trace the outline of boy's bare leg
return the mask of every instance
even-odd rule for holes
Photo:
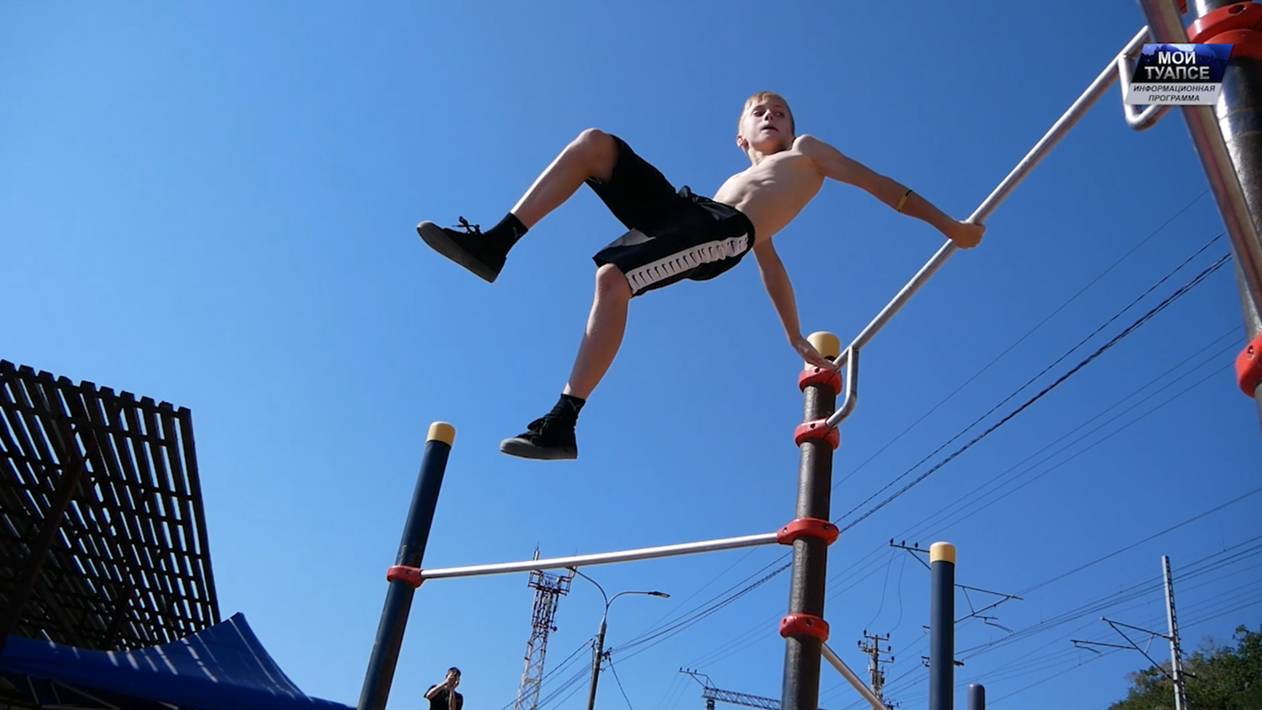
[[[607,264],[597,269],[595,294],[587,326],[569,380],[559,401],[548,414],[530,424],[526,432],[501,442],[501,451],[514,456],[541,459],[572,459],[578,457],[575,430],[578,415],[586,399],[608,370],[620,346],[624,334],[631,289],[624,275],[613,265]]]
[[[587,129],[578,135],[537,178],[511,211],[492,227],[484,231],[462,219],[462,228],[447,228],[429,221],[423,221],[417,225],[418,234],[430,247],[489,282],[495,281],[503,267],[508,253],[520,238],[543,217],[569,199],[588,178],[595,178],[606,181],[611,178],[617,159],[617,144],[610,135],[595,129]]]
[[[568,381],[563,391],[567,395],[586,400],[610,367],[619,349],[625,330],[631,290],[626,278],[618,268],[610,263],[597,269],[595,295],[582,341]]]
[[[554,160],[537,178],[511,211],[527,228],[531,228],[545,216],[569,199],[588,178],[594,178],[604,181],[610,180],[617,157],[617,149],[612,136],[597,129],[588,129],[581,132]]]

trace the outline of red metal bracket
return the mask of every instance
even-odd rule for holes
[[[840,433],[838,428],[827,426],[825,418],[802,423],[795,428],[794,437],[795,444],[799,446],[808,441],[824,441],[830,444],[834,450],[838,448],[840,443]]]
[[[792,545],[796,540],[804,537],[807,538],[824,540],[826,544],[830,545],[838,539],[840,532],[837,526],[827,520],[817,518],[803,517],[794,520],[780,529],[777,533],[777,543],[785,545]]]
[[[803,613],[791,613],[781,619],[779,633],[784,638],[797,638],[806,637],[813,638],[825,643],[829,637],[829,624],[820,617]]]
[[[1262,334],[1258,334],[1242,351],[1237,358],[1235,365],[1238,384],[1247,396],[1254,397],[1258,387],[1262,382]]]
[[[834,393],[840,393],[842,385],[841,373],[836,369],[813,366],[802,371],[799,376],[798,383],[800,391],[809,386],[830,386]]]
[[[390,567],[387,572],[387,580],[391,582],[398,581],[408,584],[414,588],[419,588],[423,581],[420,568],[410,567],[402,565],[396,565]]]
[[[1262,60],[1262,5],[1252,2],[1239,2],[1218,9],[1196,19],[1188,28],[1189,41],[1193,43],[1210,44],[1232,44],[1232,58],[1245,57]]]

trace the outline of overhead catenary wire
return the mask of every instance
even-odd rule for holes
[[[1064,374],[955,451],[861,515],[842,526],[843,533],[852,528],[907,492],[1023,412],[1072,377],[1099,357],[1152,319],[1171,304],[1180,299],[1230,260],[1230,255],[1225,255],[1207,267],[1169,296]]]
[[[1084,617],[1091,617],[1083,626],[1089,626],[1097,622],[1093,615],[1107,609],[1116,609],[1120,605],[1131,603],[1145,604],[1142,598],[1160,590],[1161,581],[1159,576],[1107,595],[1103,598],[1074,609],[1067,618],[1061,615],[1047,619],[1034,627],[1023,629],[988,646],[967,648],[958,652],[965,661],[978,654],[972,652],[980,647],[980,653],[1024,639],[1013,636],[1032,636]],[[1191,591],[1207,586],[1221,583],[1222,578],[1212,578],[1187,586],[1188,581],[1229,566],[1240,560],[1262,553],[1262,534],[1208,555],[1185,565],[1179,576],[1184,589]],[[1189,517],[1180,523],[1148,536],[1143,540],[1150,540],[1174,530],[1258,493],[1261,489],[1256,489]],[[913,668],[890,680],[886,688],[897,690],[905,679],[920,672],[920,668]],[[1014,663],[1037,652],[1037,648],[1010,662]],[[917,645],[913,642],[904,647],[904,653],[908,653]],[[1132,543],[1121,549],[1132,548]]]
[[[1199,370],[1207,370],[1202,376],[1177,390],[1171,389],[1172,385],[1153,386],[1186,363],[1186,358],[1137,388],[1094,416],[1084,421],[1053,441],[964,494],[919,525],[914,532],[900,534],[900,538],[919,539],[944,525],[946,519],[958,524],[1045,476],[1058,470],[1181,398],[1224,371],[1222,356],[1239,347],[1238,327],[1234,326],[1224,335],[1232,337],[1232,342],[1205,357],[1190,370],[1177,376],[1176,381],[1190,378]],[[1124,410],[1100,422],[1095,422],[1150,386],[1153,391]],[[1087,430],[1033,464],[1021,469],[1029,460],[1045,453],[1050,448],[1083,430]],[[1124,419],[1124,423],[1085,446],[1080,445],[1107,427]],[[1071,449],[1077,450],[1038,473],[1038,469]],[[1164,399],[1140,413],[1135,413],[1139,407],[1162,395]],[[1200,355],[1224,337],[1220,335],[1193,355]]]
[[[834,490],[855,475],[918,425],[971,384],[1031,336],[1139,250],[1207,194],[1209,190],[1203,190],[1181,208],[1133,245],[1120,257],[1102,271],[1096,275],[1011,343],[939,401],[919,416],[898,434],[890,439],[856,467],[841,477],[833,486]]]
[[[1102,597],[990,644],[983,644],[977,653],[972,653],[973,649],[964,649],[956,653],[960,659],[968,661],[980,653],[992,651],[1011,642],[1013,637],[1035,629],[1040,633],[1072,621],[1086,618],[1085,626],[1096,625],[1100,614],[1109,609],[1116,611],[1124,604],[1150,605],[1160,592],[1162,581],[1158,575]],[[1205,556],[1186,565],[1179,578],[1185,582],[1230,566],[1244,560],[1262,555],[1262,534]],[[922,668],[914,667],[901,674],[886,685],[887,690],[895,693],[924,672]],[[1058,641],[1052,639],[1022,656],[1026,658]],[[1239,587],[1248,595],[1254,592],[1255,586],[1246,582]],[[1193,589],[1214,584],[1219,580],[1210,579],[1186,589]],[[1261,599],[1237,604],[1232,609],[1262,603]],[[1184,614],[1189,617],[1202,607],[1192,606]],[[977,680],[989,680],[991,673],[980,673]],[[1017,662],[1013,661],[1003,667],[1008,667]],[[1184,627],[1192,627],[1190,621]]]
[[[993,406],[912,466],[838,518],[849,517],[899,481],[908,476],[918,467],[941,452],[1048,372],[1075,352],[1189,264],[1224,235],[1219,233],[1125,306],[1112,315],[1072,347]],[[1015,416],[1119,341],[1141,326],[1219,267],[1231,255],[1225,255],[1220,260],[1197,276],[1109,341],[1089,357],[1049,386],[956,452],[948,460],[961,453]]]

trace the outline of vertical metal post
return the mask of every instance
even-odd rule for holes
[[[419,567],[423,559],[448,459],[455,435],[455,429],[444,421],[431,424],[417,482],[396,558],[396,565]],[[388,697],[416,585],[401,579],[391,579],[358,704],[358,710],[384,710]]]
[[[1262,141],[1262,61],[1234,54],[1224,76],[1222,94],[1214,110],[1207,106],[1184,106],[1182,112],[1231,239],[1246,324],[1246,338],[1257,349],[1262,328],[1258,315],[1262,308]],[[1155,42],[1183,43],[1189,41],[1173,0],[1140,0]],[[1248,6],[1253,3],[1239,3],[1232,0],[1196,0],[1196,9],[1200,17],[1230,5]],[[1257,401],[1262,418],[1262,385],[1248,393]]]
[[[968,710],[985,710],[986,704],[985,687],[981,684],[973,683],[968,686]]]
[[[936,542],[930,546],[931,580],[930,627],[930,681],[929,710],[953,710],[954,632],[954,585],[956,561],[956,547],[950,543]]]
[[[786,647],[783,677],[781,706],[783,710],[817,710],[818,704],[822,639],[807,634],[786,635]],[[789,606],[789,615],[799,614],[817,618],[821,627],[824,608],[828,543],[824,540],[807,537],[794,541],[793,562]],[[827,438],[803,441],[800,445],[800,464],[796,513],[799,518],[829,519],[833,452],[833,444]],[[821,422],[834,412],[838,392],[834,382],[804,386],[804,417],[806,422]],[[832,333],[813,333],[808,339],[824,356],[834,359],[840,355],[840,340]]]
[[[594,650],[592,674],[592,679],[589,688],[589,696],[587,704],[587,710],[593,710],[596,697],[599,676],[603,653],[603,648],[607,625],[608,602],[605,611],[605,615],[602,620]]]
[[[1163,555],[1162,559],[1165,593],[1167,608],[1168,630],[1172,661],[1172,678],[1175,696],[1175,710],[1184,710],[1187,706],[1186,694],[1181,664],[1181,648],[1174,599],[1172,575],[1168,556]]]

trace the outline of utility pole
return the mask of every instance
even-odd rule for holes
[[[1175,710],[1185,710],[1187,703],[1181,660],[1181,649],[1177,618],[1175,607],[1172,574],[1168,556],[1162,555],[1162,561],[1164,585],[1167,611],[1168,629],[1172,663],[1172,676],[1175,698]]]
[[[538,705],[544,669],[549,633],[556,630],[554,618],[559,598],[569,592],[573,574],[558,575],[546,573],[541,570],[535,570],[530,573],[528,587],[535,589],[531,631],[524,660],[525,664],[513,710],[536,710]],[[537,546],[534,553],[534,559],[539,559],[540,552]]]
[[[864,641],[858,642],[860,651],[870,656],[869,665],[871,690],[882,702],[889,706],[885,699],[882,691],[885,680],[885,673],[881,668],[881,663],[892,663],[895,659],[891,654],[887,660],[881,657],[882,653],[889,654],[893,651],[888,642],[890,638],[888,634],[884,636],[877,634],[873,635],[864,630]],[[882,650],[881,645],[882,641],[886,642],[886,648]],[[871,641],[870,646],[865,642]]]
[[[1103,647],[1139,651],[1149,661],[1151,665],[1172,681],[1174,692],[1176,710],[1187,710],[1185,675],[1182,669],[1182,654],[1178,631],[1178,624],[1174,601],[1173,581],[1168,556],[1162,555],[1162,562],[1168,629],[1166,634],[1102,617],[1102,620],[1126,640],[1127,645],[1077,639],[1069,639],[1073,645],[1099,654],[1095,647]],[[1142,632],[1149,636],[1149,641],[1154,638],[1163,638],[1169,642],[1171,651],[1171,668],[1169,672],[1154,659],[1127,634],[1125,629]]]

